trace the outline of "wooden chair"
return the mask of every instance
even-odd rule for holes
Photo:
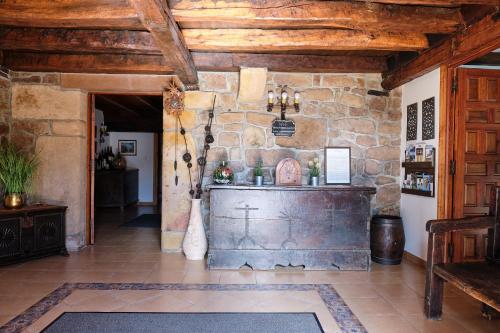
[[[473,217],[458,219],[432,220],[427,222],[426,229],[429,233],[424,308],[425,315],[430,319],[439,320],[442,314],[443,294],[444,282],[448,282],[483,303],[483,314],[490,318],[493,313],[500,310],[500,186],[492,190],[490,202],[490,211],[489,216]],[[488,227],[488,241],[487,258],[485,262],[465,263],[445,263],[445,233],[455,231],[477,229],[484,229]]]

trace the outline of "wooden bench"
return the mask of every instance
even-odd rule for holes
[[[443,294],[444,281],[450,283],[459,289],[483,303],[483,314],[491,318],[492,314],[500,310],[500,186],[492,190],[490,202],[490,212],[489,216],[473,217],[460,219],[432,220],[427,222],[426,229],[429,233],[424,308],[425,315],[430,319],[440,320],[442,314]],[[485,229],[488,228],[488,241],[487,258],[486,262],[464,263],[445,263],[445,236],[446,232],[476,229]]]

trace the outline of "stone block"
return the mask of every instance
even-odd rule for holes
[[[204,91],[208,91],[227,92],[228,90],[228,86],[225,73],[200,72],[198,75],[200,84],[200,90]]]
[[[234,94],[217,94],[216,104],[216,108],[221,109],[226,111],[229,110],[236,110],[237,108],[237,103],[236,98]]]
[[[364,108],[355,108],[351,107],[350,109],[349,107],[349,112],[350,116],[358,117],[365,116],[368,114],[368,110]]]
[[[369,96],[368,99],[368,107],[373,110],[384,111],[386,107],[387,103],[387,99],[386,97],[378,96]]]
[[[356,138],[356,143],[362,146],[371,147],[372,147],[377,145],[377,141],[376,137],[373,136],[361,135]]]
[[[82,121],[52,121],[52,135],[67,136],[85,136],[87,128],[86,127],[86,123]]]
[[[296,131],[292,137],[276,137],[275,140],[277,146],[303,149],[321,149],[325,146],[327,134],[327,122],[321,119],[315,118],[309,118],[301,116],[289,117],[295,121]]]
[[[339,103],[350,107],[361,108],[365,106],[365,97],[354,94],[348,93],[343,93],[340,98]]]
[[[357,80],[354,78],[349,76],[327,75],[323,75],[323,79],[322,84],[323,87],[342,87],[340,88],[348,87],[350,88],[359,87]]]
[[[259,149],[247,149],[245,152],[245,157],[247,166],[251,167],[255,167],[258,161],[262,161],[264,167],[276,167],[279,161],[285,158],[294,158],[295,154],[293,150],[285,149],[275,149],[271,150]]]
[[[368,159],[365,162],[365,173],[369,175],[376,175],[381,173],[382,171],[382,164],[374,160]]]
[[[47,120],[29,120],[21,119],[23,120],[15,119],[12,122],[12,132],[26,132],[32,135],[37,136],[44,135],[48,135],[51,133],[49,123]]]
[[[39,159],[39,167],[34,178],[33,189],[34,195],[42,201],[48,203],[57,203],[67,205],[68,209],[66,213],[66,231],[68,236],[72,237],[72,246],[80,247],[85,245],[86,205],[86,139],[79,137],[66,137],[40,136],[36,142],[36,149]]]
[[[223,128],[225,131],[229,131],[242,132],[243,130],[243,124],[241,123],[231,123],[229,124],[224,124]]]
[[[219,134],[218,139],[218,144],[219,146],[228,147],[239,147],[240,145],[240,137],[238,133],[228,132],[223,132]]]
[[[269,113],[263,113],[249,112],[246,114],[247,122],[247,123],[259,126],[270,127],[272,123],[272,121],[277,117],[273,114]]]
[[[266,143],[266,135],[264,130],[258,127],[252,126],[248,126],[244,131],[244,146],[247,147],[261,147],[265,145]]]
[[[241,68],[240,73],[238,100],[239,102],[246,103],[258,102],[262,99],[266,91],[267,73],[267,68]]]
[[[245,117],[245,114],[241,112],[225,112],[223,113],[217,114],[216,113],[214,122],[217,124],[221,124],[238,123],[243,122]]]
[[[69,90],[63,90],[57,86],[18,84],[12,84],[12,114],[13,118],[24,119],[29,118],[29,119],[82,120],[86,120],[87,108],[87,95],[81,91]]]
[[[385,176],[381,175],[383,176],[378,176],[375,181],[375,184],[378,185],[384,185],[392,183],[395,183],[395,179],[391,177]]]
[[[334,95],[332,90],[327,88],[311,88],[304,90],[301,94],[303,100],[308,101],[329,101],[334,99]]]
[[[225,148],[219,147],[215,147],[217,148],[212,148],[208,151],[207,156],[207,162],[213,162],[226,161],[228,160],[228,156],[227,151]]]
[[[275,73],[273,77],[274,83],[276,85],[283,85],[281,86],[287,85],[288,87],[300,89],[307,88],[311,87],[313,83],[313,75],[305,73]]]
[[[186,109],[205,110],[211,110],[213,106],[214,98],[214,93],[210,92],[198,91],[185,91],[185,97],[184,104]]]
[[[332,127],[336,129],[362,134],[375,134],[375,125],[373,121],[363,118],[349,118],[347,119],[342,119],[336,120],[332,122]]]
[[[183,127],[187,130],[193,129],[197,126],[196,117],[196,112],[192,111],[184,110],[181,115],[180,118]],[[172,114],[167,114],[164,110],[163,115],[163,130],[175,130],[176,126],[176,116]],[[180,123],[179,126],[180,129]]]
[[[370,159],[376,159],[374,160],[384,161],[399,160],[400,158],[400,151],[399,147],[391,147],[383,146],[379,147],[367,148],[366,157]]]
[[[399,122],[395,123],[387,122],[383,122],[379,124],[378,131],[380,134],[399,135],[401,131],[401,123]]]
[[[232,148],[230,149],[229,160],[233,161],[240,160],[242,156],[241,155],[241,149],[239,148]]]
[[[376,200],[377,204],[383,204],[385,205],[393,203],[399,202],[400,198],[401,198],[400,187],[398,184],[388,184],[390,185],[381,186],[378,188],[376,196]]]

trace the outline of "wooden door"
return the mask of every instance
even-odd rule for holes
[[[88,128],[87,133],[87,184],[87,199],[86,205],[87,217],[86,238],[87,244],[92,245],[94,244],[94,220],[95,212],[94,208],[95,176],[95,139],[96,135],[95,118],[95,94],[88,94],[88,107],[87,124]]]
[[[491,189],[500,185],[500,70],[466,69],[458,69],[458,84],[457,107],[455,114],[456,143],[454,152],[456,165],[456,171],[454,181],[453,212],[454,218],[488,214],[490,195]],[[453,262],[484,260],[487,243],[487,232],[483,231],[457,232],[452,235],[453,243]]]

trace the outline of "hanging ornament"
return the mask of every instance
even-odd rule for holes
[[[163,95],[164,109],[167,113],[167,114],[178,115],[182,114],[184,107],[184,99],[185,95],[184,92],[179,89],[173,80],[169,82],[169,83]]]

